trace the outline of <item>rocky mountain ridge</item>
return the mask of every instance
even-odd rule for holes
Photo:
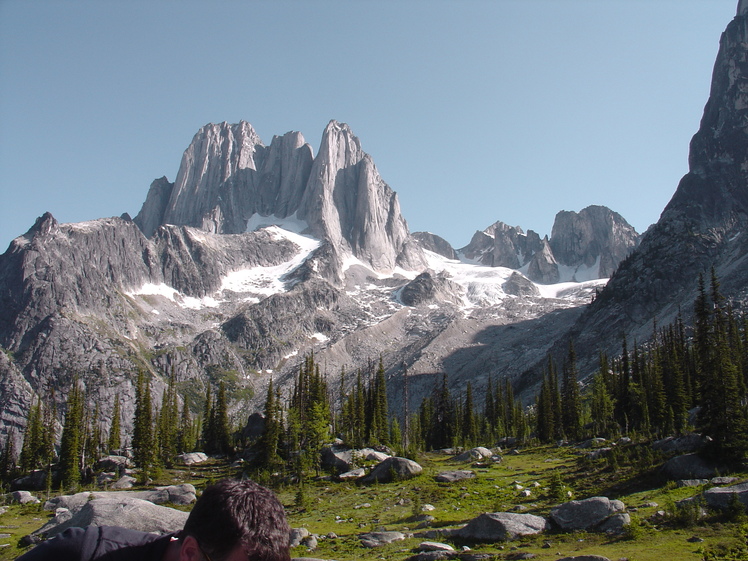
[[[233,394],[235,415],[245,415],[248,402],[257,405],[270,378],[287,390],[302,354],[314,350],[333,380],[342,369],[366,368],[381,355],[387,364],[395,407],[400,386],[399,373],[402,363],[411,368],[414,399],[429,392],[433,378],[448,370],[457,385],[510,363],[515,376],[527,365],[529,357],[540,358],[554,337],[561,335],[606,280],[540,286],[517,270],[464,263],[446,241],[432,234],[410,235],[393,191],[380,178],[373,163],[347,125],[331,121],[316,159],[299,133],[288,133],[264,147],[248,123],[205,125],[187,149],[174,184],[163,178],[153,182],[138,217],[109,218],[74,224],[60,224],[48,212],[25,234],[14,240],[0,261],[0,344],[4,350],[0,373],[4,390],[0,399],[0,430],[20,433],[31,401],[54,390],[59,412],[64,410],[64,397],[75,377],[87,387],[90,403],[99,403],[105,416],[120,399],[126,426],[132,414],[135,371],[149,371],[157,400],[167,374],[175,373],[183,395],[197,409],[207,385],[224,380]],[[525,332],[536,336],[519,357],[515,349],[495,349],[506,341],[519,346]]]
[[[317,362],[324,365],[331,387],[347,387],[340,373],[367,369],[381,356],[385,364],[391,406],[397,413],[404,393],[403,367],[407,368],[411,404],[430,393],[444,372],[458,393],[470,380],[478,394],[490,379],[509,379],[526,399],[532,398],[546,354],[565,356],[570,339],[575,342],[582,376],[594,371],[600,349],[616,355],[623,335],[640,342],[650,337],[653,320],[662,324],[691,309],[698,275],[714,266],[726,295],[739,310],[746,298],[748,266],[748,10],[742,4],[723,35],[702,124],[691,142],[690,168],[661,217],[641,238],[616,214],[600,206],[558,215],[550,239],[496,222],[458,252],[436,234],[410,234],[395,196],[346,124],[329,123],[316,158],[299,133],[289,133],[264,146],[248,123],[205,125],[185,153],[176,181],[155,180],[136,219],[116,218],[64,225],[45,214],[26,234],[13,241],[0,262],[0,433],[20,435],[31,400],[55,398],[61,416],[69,385],[77,378],[106,417],[119,399],[126,428],[132,416],[135,371],[146,370],[158,401],[167,374],[175,374],[179,391],[197,413],[206,388],[223,380],[229,387],[237,420],[259,405],[270,380],[287,393],[302,356],[313,349]],[[597,277],[615,269],[610,281]]]
[[[561,211],[556,215],[550,240],[547,236],[542,239],[536,232],[530,230],[525,234],[521,228],[497,222],[483,231],[476,232],[468,245],[459,250],[459,254],[470,260],[489,266],[500,266],[520,270],[534,281],[545,284],[606,278],[614,272],[617,266],[638,244],[640,236],[619,214],[603,206],[589,206],[579,212]]]

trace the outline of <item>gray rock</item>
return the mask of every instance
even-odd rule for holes
[[[520,536],[537,534],[549,529],[548,521],[541,517],[529,514],[499,512],[497,513],[485,513],[472,520],[465,526],[454,532],[456,536],[463,539],[478,541],[498,541],[513,540]]]
[[[371,532],[358,535],[362,545],[367,548],[372,548],[377,547],[391,543],[395,541],[400,541],[405,539],[406,535],[403,533],[395,531],[386,531],[382,532]]]
[[[413,232],[412,236],[422,248],[442,256],[448,259],[456,260],[458,257],[453,247],[446,240],[435,234],[428,232]]]
[[[493,452],[485,447],[475,447],[460,454],[454,457],[452,461],[458,462],[477,461],[485,458],[489,458],[493,456]]]
[[[593,530],[602,524],[612,515],[620,511],[623,504],[619,501],[612,502],[606,497],[594,497],[583,500],[577,500],[566,502],[551,509],[551,519],[563,530]]]
[[[702,486],[710,483],[710,479],[687,479],[685,480],[681,480],[677,481],[677,487],[693,487]]]
[[[599,525],[597,526],[596,531],[612,534],[622,533],[626,526],[631,524],[630,514],[623,512],[619,512],[612,515]]]
[[[338,479],[342,481],[359,479],[364,476],[366,472],[365,468],[358,468],[338,475]]]
[[[290,547],[293,548],[299,546],[304,538],[305,538],[311,535],[307,528],[292,528],[290,532]]]
[[[476,477],[475,472],[468,470],[456,470],[450,471],[442,472],[436,475],[434,479],[438,482],[444,482],[451,483],[468,479],[472,479]]]
[[[157,505],[147,501],[129,497],[114,498],[88,500],[85,505],[65,521],[59,524],[54,518],[33,534],[43,534],[48,537],[52,537],[70,527],[76,527],[114,525],[145,532],[166,533],[178,531],[182,529],[189,513],[166,507]]]
[[[445,551],[450,552],[455,551],[451,545],[444,543],[429,541],[422,542],[416,547],[416,551],[422,552],[433,551]]]
[[[603,556],[593,555],[583,555],[581,556],[565,557],[557,559],[557,561],[612,561],[608,558]]]
[[[392,481],[393,477],[398,480],[411,478],[421,473],[423,468],[417,463],[407,458],[393,457],[389,457],[375,466],[369,474],[360,480],[364,484],[375,483],[386,483]]]
[[[662,470],[665,475],[674,480],[691,479],[709,479],[717,475],[717,468],[713,465],[708,463],[696,454],[686,454],[671,458],[663,465]]]
[[[676,437],[672,436],[653,442],[652,447],[653,449],[668,453],[668,452],[687,453],[695,452],[703,448],[707,441],[702,435],[693,433]]]
[[[740,502],[748,508],[748,482],[726,487],[714,487],[703,492],[703,496],[708,506],[712,508],[724,510],[728,508],[729,504],[732,499],[733,495],[736,495]]]
[[[314,535],[310,535],[302,538],[300,545],[307,548],[307,549],[312,550],[316,549],[318,545],[318,540]]]
[[[114,455],[109,455],[98,460],[94,466],[94,471],[115,472],[118,470],[125,470],[134,467],[134,465],[130,459],[124,456]]]
[[[43,508],[44,510],[55,511],[58,509],[65,509],[75,513],[82,508],[89,500],[91,493],[89,492],[81,492],[73,495],[63,495],[51,498],[44,503]]]
[[[21,504],[36,504],[40,503],[40,500],[28,491],[22,490],[17,491],[13,491],[7,495],[6,495],[12,503]]]
[[[129,489],[133,487],[137,480],[133,476],[124,475],[109,486],[111,489],[120,490]]]
[[[188,466],[202,463],[208,460],[208,456],[202,452],[191,452],[189,453],[185,453],[178,456],[177,457],[178,462],[183,465]]]

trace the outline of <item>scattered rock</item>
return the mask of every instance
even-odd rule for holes
[[[368,475],[360,479],[361,482],[366,484],[378,482],[385,483],[395,480],[409,479],[421,473],[423,468],[417,463],[407,458],[395,457],[389,457],[376,465]]]
[[[672,436],[653,442],[651,448],[664,452],[688,453],[700,450],[707,442],[705,438],[698,434],[694,433],[677,437]]]
[[[301,544],[302,540],[311,535],[307,528],[295,528],[291,529],[290,534],[290,540],[289,544],[291,548],[297,547]]]
[[[559,561],[610,561],[610,559],[606,557],[595,555],[581,555],[583,556],[568,557],[564,557],[556,560]]]
[[[341,481],[351,480],[355,480],[360,478],[364,476],[366,472],[365,468],[357,468],[338,475],[338,479]]]
[[[720,477],[715,477],[711,479],[711,483],[716,486],[730,485],[736,481],[738,481],[738,477],[729,477],[724,476]]]
[[[192,452],[190,453],[185,453],[178,456],[177,455],[177,459],[182,465],[189,466],[197,464],[202,463],[208,460],[208,456],[202,452]]]
[[[444,551],[451,552],[455,551],[451,545],[444,543],[430,541],[426,541],[420,543],[415,550],[419,552],[436,551]]]
[[[488,449],[484,447],[475,447],[456,456],[452,460],[456,462],[463,462],[480,460],[484,458],[490,458],[493,456],[493,452]]]
[[[300,545],[309,549],[309,550],[313,550],[317,548],[318,544],[317,538],[313,534],[302,538]]]
[[[438,482],[446,482],[451,483],[468,479],[476,478],[475,472],[468,470],[456,470],[454,471],[450,471],[442,472],[435,476],[435,480]]]
[[[119,479],[115,482],[110,485],[110,489],[119,490],[131,489],[137,481],[134,477],[128,475],[124,475]]]
[[[519,536],[537,534],[545,530],[549,527],[546,519],[534,515],[503,512],[497,513],[485,513],[472,520],[465,526],[455,532],[456,536],[465,539],[479,541],[503,541],[515,539]]]
[[[33,533],[52,537],[72,526],[82,527],[93,526],[114,525],[145,532],[166,533],[175,532],[182,529],[189,513],[167,507],[156,505],[151,502],[131,497],[110,498],[89,500],[76,512],[65,521],[61,523],[55,518]]]
[[[662,469],[665,475],[674,480],[689,479],[710,479],[718,474],[715,466],[708,463],[699,456],[692,453],[673,457],[664,464]]]
[[[726,487],[714,487],[703,492],[703,496],[708,506],[712,508],[723,509],[727,509],[734,494],[748,508],[748,482]]]
[[[630,514],[623,512],[619,512],[614,514],[597,526],[597,532],[598,531],[610,534],[618,534],[623,532],[626,526],[631,524]]]
[[[117,455],[110,455],[102,458],[97,461],[93,468],[97,472],[115,472],[119,471],[122,472],[126,469],[134,467],[132,461],[125,456]]]
[[[403,540],[407,537],[403,533],[394,531],[385,531],[383,532],[370,532],[359,535],[362,546],[369,548],[377,547],[397,541]]]
[[[551,518],[562,530],[592,530],[601,525],[610,517],[626,507],[621,501],[611,501],[606,497],[593,497],[588,499],[569,501],[551,509]]]
[[[704,539],[696,536],[693,536],[687,539],[687,541],[691,543],[700,543],[704,541]]]
[[[38,498],[33,495],[28,491],[22,490],[24,491],[13,491],[6,496],[10,502],[20,504],[37,504],[41,502]]]
[[[684,480],[680,480],[676,483],[678,487],[696,487],[705,485],[711,482],[707,479],[686,479]]]

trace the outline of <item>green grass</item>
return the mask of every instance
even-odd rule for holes
[[[655,520],[651,517],[659,510],[672,512],[675,501],[700,493],[700,488],[679,488],[660,479],[655,467],[644,468],[623,458],[613,467],[608,460],[582,461],[574,449],[543,446],[524,450],[518,455],[505,455],[502,463],[482,465],[456,464],[444,455],[424,454],[417,459],[425,471],[412,480],[367,486],[323,480],[308,481],[304,486],[304,505],[298,505],[297,486],[280,486],[275,489],[287,511],[292,527],[304,527],[320,537],[317,550],[310,552],[301,547],[291,552],[294,557],[310,556],[343,561],[358,559],[402,560],[412,555],[414,547],[426,539],[449,542],[457,549],[468,545],[474,552],[496,554],[502,559],[514,549],[536,554],[538,560],[554,560],[561,556],[596,554],[613,559],[626,558],[630,561],[701,560],[705,549],[727,548],[736,543],[739,524],[727,520],[725,514],[713,513],[692,527],[683,527],[670,517]],[[608,536],[599,534],[551,532],[507,543],[463,543],[448,539],[413,537],[375,549],[363,549],[358,535],[375,530],[391,530],[418,533],[416,516],[425,504],[433,505],[431,529],[450,528],[465,523],[484,512],[513,511],[519,507],[524,512],[546,516],[560,501],[551,496],[551,482],[555,475],[576,498],[602,495],[622,500],[628,508],[633,522],[631,530],[622,536]],[[0,533],[12,534],[10,538],[1,539],[0,560],[13,559],[22,552],[17,547],[18,539],[42,525],[49,515],[37,506],[25,507],[14,505],[0,519]],[[237,473],[225,463],[213,460],[207,464],[162,472],[155,484],[191,482],[200,489],[211,482]],[[434,474],[452,469],[473,469],[477,478],[451,484],[435,482]],[[531,497],[521,497],[515,484],[531,490]],[[693,535],[705,540],[700,543],[688,542]],[[633,445],[628,455],[634,459],[638,452]],[[659,506],[642,506],[654,502]]]

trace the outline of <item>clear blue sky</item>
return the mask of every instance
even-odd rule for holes
[[[0,0],[0,252],[47,210],[64,223],[138,212],[152,180],[163,175],[174,181],[182,153],[199,127],[209,122],[249,120],[267,145],[274,135],[299,129],[317,152],[322,131],[331,118],[348,123],[373,158],[384,180],[397,192],[411,231],[430,230],[460,248],[474,233],[498,220],[549,235],[556,212],[602,203],[619,212],[641,232],[657,219],[687,168],[688,142],[696,131],[707,97],[720,34],[735,14],[738,0],[688,0],[298,1],[52,1]]]

